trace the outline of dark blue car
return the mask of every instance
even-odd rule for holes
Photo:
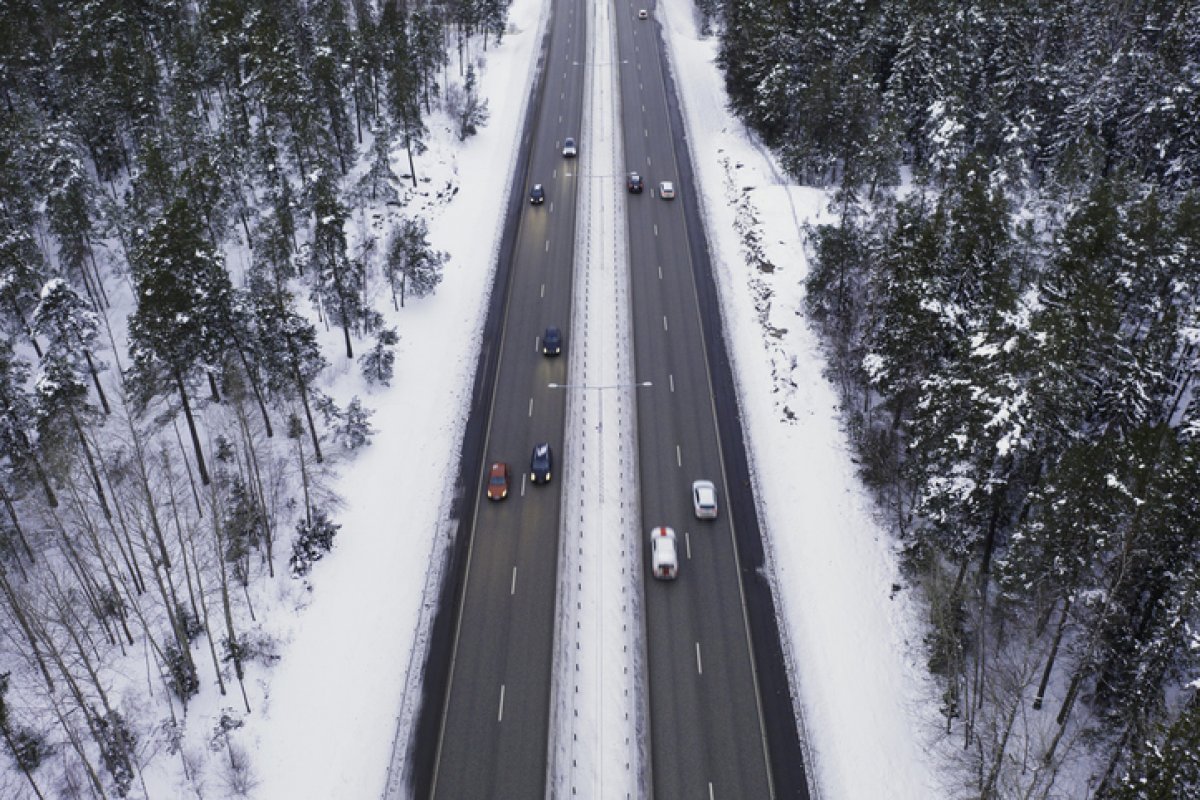
[[[547,356],[556,356],[561,353],[562,343],[562,336],[559,328],[551,326],[546,328],[542,340],[542,346],[543,354]]]
[[[551,479],[552,463],[552,452],[549,443],[538,443],[533,449],[531,457],[531,480],[534,484],[549,483]]]

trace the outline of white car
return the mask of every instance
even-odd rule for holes
[[[675,188],[672,181],[662,181],[660,184],[660,197],[665,200],[670,200],[675,198]]]
[[[692,483],[692,496],[695,516],[700,519],[715,519],[718,514],[718,505],[715,485],[710,480],[697,480]]]
[[[564,157],[572,158],[577,156],[577,147],[575,139],[568,136],[564,141],[562,153]]]
[[[654,578],[662,580],[673,580],[677,579],[678,563],[675,533],[671,527],[660,526],[652,529],[650,533],[652,556],[652,569]]]
[[[638,12],[638,20],[648,20],[648,11],[645,9],[640,9]]]

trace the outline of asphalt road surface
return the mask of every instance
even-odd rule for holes
[[[644,540],[653,525],[671,525],[679,535],[680,576],[673,584],[645,577],[650,732],[651,782],[655,798],[808,797],[769,587],[759,571],[762,554],[737,410],[683,136],[651,3],[648,20],[637,19],[638,2],[615,0],[626,169],[642,173],[645,192],[626,195],[636,379],[655,385],[638,396],[640,482]],[[585,14],[580,0],[555,4],[540,76],[531,104],[513,201],[520,215],[501,254],[496,290],[503,299],[489,316],[459,485],[459,535],[467,545],[456,547],[432,635],[424,703],[415,736],[413,795],[446,798],[540,798],[545,796],[559,522],[559,462],[548,487],[529,484],[529,456],[534,443],[547,441],[562,455],[565,397],[546,385],[565,382],[569,338],[559,358],[543,357],[539,338],[548,324],[569,332],[577,161],[561,156],[565,137],[579,138],[584,86]],[[691,507],[690,485],[699,477],[715,481],[722,506],[717,520],[696,520]],[[514,481],[506,501],[484,500],[487,470],[491,461],[507,461]],[[534,182],[545,185],[546,203],[530,207],[527,190]],[[674,181],[678,198],[662,200],[659,184]]]
[[[640,484],[644,531],[659,525],[674,527],[680,544],[679,579],[665,583],[645,574],[652,784],[656,798],[724,798],[807,797],[807,787],[769,588],[761,578],[762,548],[750,490],[732,379],[721,338],[720,321],[677,103],[667,75],[665,56],[652,4],[616,0],[626,170],[641,173],[646,186],[642,194],[628,194],[627,212],[637,381],[651,381],[660,390],[638,394]],[[717,520],[697,520],[692,507],[691,483],[699,478],[716,482],[721,508]],[[662,197],[663,181],[674,184],[675,199]]]
[[[416,793],[439,798],[537,798],[545,795],[560,500],[559,465],[564,426],[565,395],[546,388],[549,382],[565,382],[569,339],[556,359],[542,355],[541,334],[551,324],[568,333],[574,236],[577,159],[564,158],[561,151],[566,137],[579,138],[583,101],[584,12],[581,0],[568,0],[555,6],[530,128],[528,157],[521,180],[520,217],[510,263],[504,266],[508,284],[500,328],[498,361],[478,474],[467,477],[462,533],[472,529],[464,581],[460,596],[441,728],[428,792],[418,771]],[[512,484],[507,499],[489,502],[484,495],[487,469],[496,460],[509,463]],[[549,442],[556,460],[549,484],[533,485],[529,472],[531,451],[536,443]],[[541,206],[528,203],[529,187],[543,183],[546,197]]]

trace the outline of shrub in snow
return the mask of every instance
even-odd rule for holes
[[[297,524],[297,536],[293,543],[293,550],[289,563],[291,574],[295,577],[302,577],[310,572],[312,564],[320,559],[331,550],[334,538],[340,526],[330,521],[321,509],[313,509],[312,521],[302,520]]]
[[[0,739],[6,746],[18,768],[27,773],[35,771],[48,751],[44,736],[26,728],[15,726],[10,718],[6,698],[9,688],[9,672],[0,673],[0,730],[3,734]]]
[[[374,412],[363,407],[359,398],[353,397],[334,430],[334,438],[348,451],[353,451],[368,444],[374,431],[369,421]]]
[[[135,776],[134,769],[130,756],[137,742],[136,735],[117,711],[111,711],[104,715],[96,715],[94,721],[97,739],[103,764],[112,777],[115,785],[116,793],[119,797],[127,797]]]
[[[388,387],[393,376],[395,355],[393,349],[398,341],[398,334],[394,328],[386,328],[379,331],[375,345],[359,359],[363,375],[369,385],[377,383]]]
[[[191,697],[197,694],[199,689],[199,682],[194,665],[188,657],[179,648],[174,642],[169,642],[164,648],[165,665],[168,672],[168,685],[172,692],[181,700],[185,702]]]

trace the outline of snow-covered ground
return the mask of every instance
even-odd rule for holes
[[[490,100],[491,120],[460,147],[444,118],[432,122],[432,148],[417,161],[433,244],[452,256],[438,293],[387,316],[401,333],[392,388],[369,390],[345,362],[329,390],[342,402],[357,393],[376,411],[374,443],[341,468],[335,489],[345,503],[333,516],[343,526],[332,553],[313,568],[311,593],[283,580],[263,629],[280,635],[280,664],[268,671],[256,666],[250,681],[252,713],[238,736],[253,756],[258,798],[377,798],[383,791],[398,722],[412,719],[423,636],[439,576],[427,571],[442,562],[448,510],[481,331],[523,113],[522,103],[504,100],[526,97],[549,4],[538,0],[514,0],[504,41],[487,52],[480,90]],[[700,187],[686,187],[703,202],[741,400],[778,603],[823,798],[928,798],[948,795],[938,763],[936,689],[923,675],[919,610],[904,591],[891,596],[898,574],[894,547],[859,482],[839,421],[836,395],[824,378],[818,344],[800,312],[805,264],[801,225],[822,215],[825,195],[790,183],[726,110],[715,60],[716,40],[697,37],[689,0],[663,0],[654,15],[668,37]],[[628,683],[603,677],[624,664],[606,655],[620,635],[604,624],[618,606],[636,627],[637,602],[612,603],[612,596],[582,605],[580,652],[595,654],[582,679],[593,689],[578,730],[584,737],[582,768],[564,774],[581,797],[619,797],[635,782],[612,774],[629,755],[611,741],[630,722],[606,719],[608,691],[624,692]],[[588,391],[571,401],[573,437],[600,436],[612,459],[628,445],[627,415],[613,393]],[[583,547],[571,555],[578,570],[611,596],[605,565],[614,555]],[[589,372],[572,365],[572,382],[621,381],[618,354],[603,351]],[[756,231],[775,272],[767,274],[749,267],[738,228]],[[620,214],[619,206],[598,197],[585,204],[590,214]],[[196,710],[212,714],[223,701],[207,689]],[[620,704],[636,711],[636,697]]]

